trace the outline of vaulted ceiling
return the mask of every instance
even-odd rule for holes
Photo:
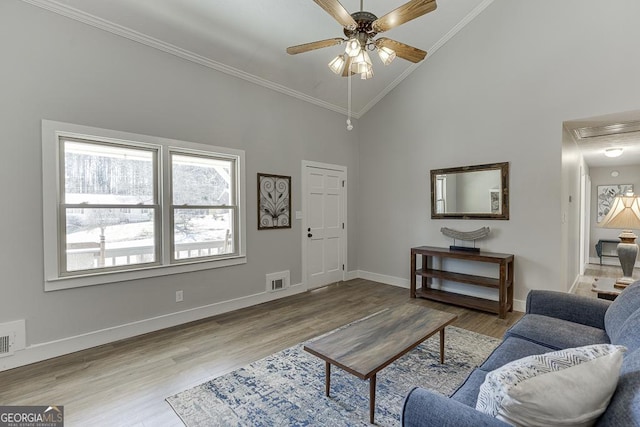
[[[27,2],[212,68],[341,113],[347,112],[347,79],[333,74],[327,67],[328,61],[344,51],[344,45],[335,46],[291,56],[284,51],[288,46],[343,36],[342,27],[312,0],[282,0],[268,1],[246,0],[23,0]],[[399,58],[386,67],[378,60],[377,55],[372,55],[375,76],[367,81],[352,77],[352,109],[354,117],[360,117],[419,66],[428,67],[431,56],[468,23],[484,10],[494,0],[438,0],[436,10],[384,33],[384,36],[427,51],[429,56],[421,63],[413,64]],[[381,17],[409,0],[364,0],[363,9]],[[342,5],[351,13],[360,10],[360,0],[341,0]]]

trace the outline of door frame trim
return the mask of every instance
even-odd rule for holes
[[[312,161],[302,160],[301,165],[301,196],[302,226],[301,230],[302,262],[302,283],[305,290],[309,290],[307,271],[307,227],[307,220],[308,216],[307,207],[307,180],[306,171],[308,167],[323,169],[340,172],[344,174],[344,180],[345,184],[341,193],[341,201],[342,205],[341,214],[341,219],[344,224],[341,241],[342,259],[342,264],[346,267],[342,272],[342,280],[345,280],[348,256],[347,258],[348,241],[347,200],[348,178],[347,167],[342,165],[337,165]]]

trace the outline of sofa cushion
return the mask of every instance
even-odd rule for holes
[[[604,317],[604,323],[605,329],[612,342],[616,342],[621,329],[625,321],[635,312],[640,308],[640,281],[636,281],[625,289],[623,291],[608,308]]]
[[[605,331],[601,329],[555,318],[536,314],[528,314],[523,317],[506,332],[505,337],[515,337],[524,339],[557,350],[594,344],[605,344],[610,343],[609,339]]]
[[[615,336],[615,340],[612,344],[622,345],[628,348],[629,352],[633,352],[639,348],[640,348],[640,309],[627,318],[627,319],[618,330],[618,332]]]
[[[410,391],[405,400],[402,412],[402,427],[426,427],[430,426],[437,427],[510,427],[509,425],[495,418],[476,411],[474,407],[470,407],[440,394],[420,387],[417,387]]]
[[[492,352],[480,367],[480,369],[488,372],[496,369],[508,363],[521,358],[533,355],[546,353],[555,349],[550,348],[528,340],[512,336],[509,336]]]
[[[488,372],[481,369],[475,369],[465,380],[451,396],[452,399],[471,407],[475,408],[480,387],[485,380],[485,377]]]
[[[612,302],[597,298],[592,298],[574,294],[570,294],[556,291],[532,290],[527,294],[526,307],[526,313],[542,315],[598,328],[604,329],[604,316]]]
[[[487,374],[485,381],[480,388],[476,409],[510,423],[517,425],[592,425],[594,420],[605,411],[616,388],[625,347],[606,344],[599,344],[576,348],[566,349],[540,355],[536,355],[517,360]]]
[[[640,426],[640,349],[625,355],[621,369],[617,388],[606,411],[598,420],[596,426],[601,427]]]

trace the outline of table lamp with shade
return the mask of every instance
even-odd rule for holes
[[[638,252],[638,245],[634,242],[637,237],[633,232],[633,229],[640,230],[640,197],[632,194],[616,196],[609,211],[602,221],[597,225],[606,228],[622,229],[623,231],[619,236],[620,242],[617,247],[617,252],[623,272],[623,277],[616,280],[615,287],[620,288],[624,288],[635,281],[632,277],[634,267]]]

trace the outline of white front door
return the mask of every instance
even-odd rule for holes
[[[303,274],[306,270],[306,281],[308,289],[312,289],[342,280],[345,260],[344,253],[345,234],[344,215],[346,171],[337,165],[334,170],[330,164],[321,166],[304,164],[303,169],[305,184],[303,189],[305,202],[303,214],[305,219],[303,232]]]

